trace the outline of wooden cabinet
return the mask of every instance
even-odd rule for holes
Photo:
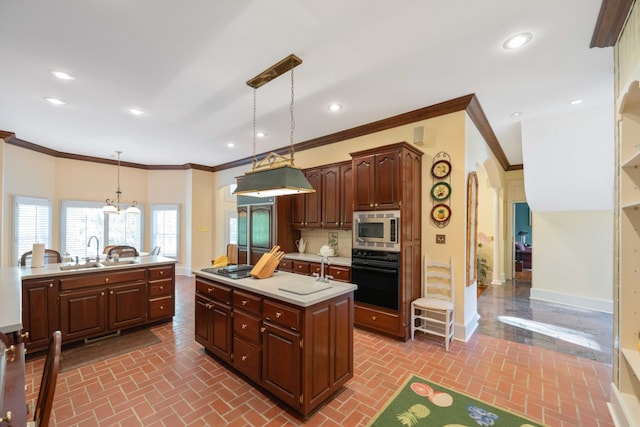
[[[400,147],[396,146],[389,149],[376,149],[358,153],[352,153],[353,169],[353,187],[354,191],[353,200],[354,210],[359,211],[399,209],[401,204],[400,181]]]
[[[293,261],[292,261],[288,259],[282,259],[279,264],[278,269],[281,271],[289,272],[293,272]]]
[[[253,382],[278,398],[303,416],[308,415],[347,382],[353,375],[353,292],[307,307],[301,307],[221,283],[216,280],[198,276],[196,280],[195,339],[216,356],[227,362]],[[224,331],[230,335],[223,342],[231,348],[230,355],[212,350],[212,341],[216,340],[216,331]],[[207,304],[224,304],[231,312],[232,324],[224,317],[211,316]]]
[[[353,214],[352,167],[351,162],[343,162],[305,170],[305,175],[316,192],[312,193],[291,196],[292,204],[292,226],[296,228],[303,228],[310,229],[317,228],[350,229]]]
[[[62,333],[63,343],[105,335],[116,331],[166,319],[171,319],[175,311],[175,267],[173,263],[146,268],[136,267],[124,269],[104,269],[73,274],[65,274],[42,279],[25,279],[22,284],[23,301],[22,305],[24,332],[29,334],[25,340],[26,348],[30,351],[38,351],[48,348],[50,336],[58,328]]]
[[[231,362],[232,336],[231,297],[231,289],[224,285],[196,279],[195,326],[195,340],[214,354],[227,362]]]
[[[54,278],[47,279],[31,279],[23,281],[22,290],[22,314],[23,332],[30,349],[43,349],[48,348],[51,337],[54,331],[59,330],[59,322],[57,304],[58,280]]]
[[[421,278],[422,272],[421,251],[422,159],[423,153],[408,143],[403,142],[352,153],[353,167],[354,209],[366,211],[375,210],[400,210],[400,282],[398,299],[400,303],[398,310],[387,309],[356,302],[355,317],[356,326],[372,329],[406,341],[410,338],[410,303],[421,296]]]
[[[305,261],[283,259],[280,263],[280,268],[282,271],[286,271],[309,276],[309,275],[320,274],[321,267],[321,263]],[[330,265],[325,265],[325,275],[332,276],[332,280],[349,283],[351,282],[351,268],[346,266]]]

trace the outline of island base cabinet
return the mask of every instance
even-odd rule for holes
[[[98,335],[106,331],[106,315],[105,311],[106,301],[106,293],[105,289],[89,289],[91,290],[77,291],[60,294],[61,333],[63,341],[83,338]]]
[[[225,305],[213,300],[196,294],[195,307],[195,340],[202,345],[208,350],[226,362],[231,362],[232,335],[231,330],[231,309]]]
[[[340,389],[353,375],[353,334],[354,314],[353,291],[306,307],[233,287],[229,282],[219,283],[213,279],[198,277],[196,282],[195,340],[224,361],[230,360],[227,356],[212,350],[211,340],[215,340],[217,330],[231,333],[231,361],[229,365],[285,403],[302,416],[306,417]],[[213,300],[205,296],[213,294],[230,305],[231,325],[227,317],[210,315]],[[230,287],[232,296],[227,291]]]
[[[262,383],[265,388],[285,403],[294,408],[300,408],[304,402],[301,393],[301,356],[302,352],[300,334],[289,331],[272,324],[264,322],[263,353],[264,360],[262,374]]]
[[[48,279],[46,280],[28,280],[24,281],[22,289],[22,313],[23,331],[30,351],[38,351],[48,348],[52,333],[59,329],[59,325],[57,305],[57,279]]]

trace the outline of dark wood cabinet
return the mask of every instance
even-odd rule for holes
[[[312,193],[291,196],[292,204],[292,227],[306,229],[322,228],[341,229],[351,229],[353,204],[352,173],[352,162],[343,162],[305,170],[305,175],[316,192]]]
[[[22,290],[22,313],[23,333],[25,333],[25,340],[29,345],[30,348],[47,348],[49,344],[53,332],[59,329],[59,321],[57,304],[58,284],[58,280],[54,278],[44,279],[31,279],[23,281]]]
[[[421,277],[422,273],[421,250],[422,159],[423,153],[408,143],[402,142],[382,147],[352,153],[353,167],[354,209],[367,211],[374,210],[400,210],[400,269],[399,310],[393,310],[366,304],[355,303],[355,325],[381,332],[406,341],[410,338],[410,303],[421,296]]]
[[[400,148],[396,147],[392,149],[375,149],[373,154],[368,151],[361,154],[352,152],[353,160],[353,185],[354,191],[353,200],[354,210],[358,211],[399,209],[401,197],[400,190]]]
[[[197,276],[196,281],[195,339],[217,357],[228,362],[235,369],[304,416],[308,415],[347,382],[353,375],[353,292],[306,307],[301,307],[229,285],[207,277]],[[217,304],[225,306],[230,312],[229,316],[213,316],[208,305]],[[230,352],[214,350],[212,345],[217,336],[226,336],[219,340],[229,346]]]
[[[104,334],[106,330],[106,288],[90,288],[86,289],[75,290],[60,294],[60,329],[63,341],[69,341]]]
[[[102,269],[74,274],[67,274],[41,279],[24,279],[22,285],[23,291],[23,330],[26,348],[30,351],[38,351],[48,348],[50,336],[54,331],[60,329],[64,343],[108,334],[124,329],[172,318],[175,312],[175,267],[172,263],[145,268],[135,267],[124,269]]]

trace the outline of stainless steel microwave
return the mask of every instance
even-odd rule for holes
[[[353,227],[353,248],[360,249],[374,249],[378,250],[400,252],[400,210],[393,211],[370,211],[354,212]]]

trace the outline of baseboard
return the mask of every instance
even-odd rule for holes
[[[634,426],[629,419],[626,414],[625,406],[623,401],[624,399],[618,390],[616,386],[612,382],[611,386],[610,401],[607,405],[611,416],[615,426],[618,427],[634,427]]]
[[[530,293],[530,299],[545,301],[567,305],[606,313],[613,314],[613,301],[601,299],[585,297],[579,295],[567,294],[545,290],[537,289],[532,286]]]
[[[471,337],[479,327],[479,321],[480,317],[477,311],[472,318],[464,325],[455,324],[454,338],[458,341],[468,342]]]

